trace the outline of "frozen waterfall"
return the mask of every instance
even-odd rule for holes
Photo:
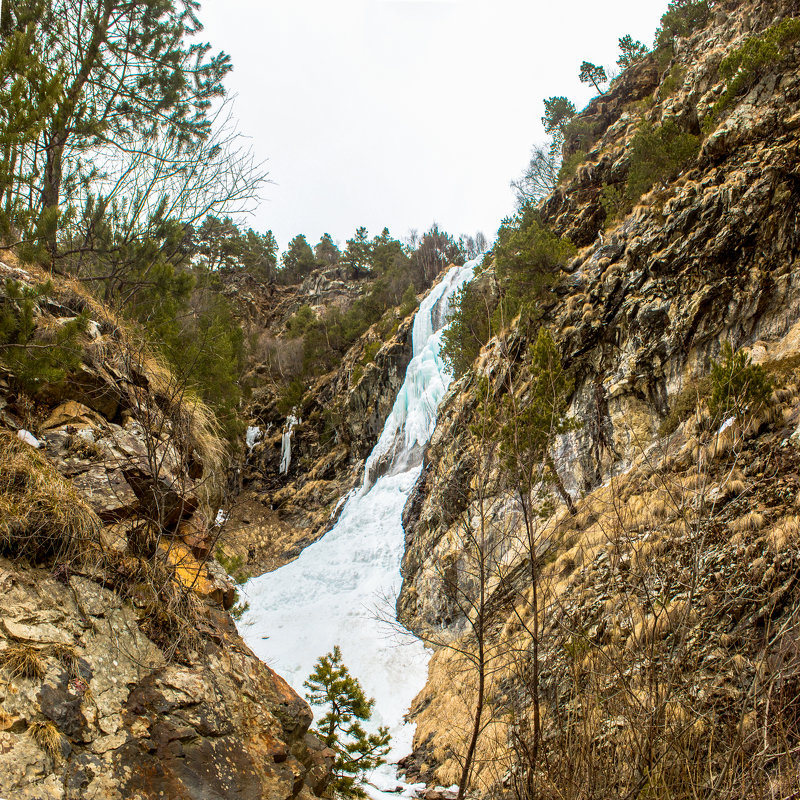
[[[295,415],[295,408],[289,416],[288,416],[283,429],[281,440],[281,456],[279,470],[280,474],[287,474],[291,463],[291,441],[293,434],[293,428],[301,422]]]
[[[368,459],[362,489],[349,495],[336,525],[320,540],[304,550],[296,561],[250,581],[245,588],[250,607],[241,621],[241,631],[248,644],[303,696],[303,684],[318,657],[340,645],[347,668],[361,681],[366,693],[376,699],[371,729],[383,724],[390,728],[393,746],[389,758],[394,762],[411,751],[413,726],[403,722],[403,716],[426,681],[428,654],[420,642],[398,641],[387,624],[376,618],[375,609],[394,615],[393,603],[400,586],[400,564],[405,546],[401,519],[403,508],[419,474],[423,450],[435,427],[437,409],[451,380],[438,353],[441,335],[453,293],[472,277],[478,259],[451,269],[421,303],[413,324],[413,357],[381,436]],[[394,768],[387,764],[372,775],[369,782],[391,791],[398,785]],[[376,797],[383,796],[368,786],[369,793]]]

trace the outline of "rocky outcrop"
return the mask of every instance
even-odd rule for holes
[[[562,276],[544,320],[574,381],[568,411],[579,427],[557,438],[551,452],[563,483],[577,505],[577,516],[567,514],[551,484],[546,506],[537,498],[534,544],[526,540],[518,493],[496,452],[476,460],[480,375],[499,397],[512,375],[520,397],[526,397],[525,334],[513,326],[483,350],[472,373],[453,386],[442,407],[422,473],[404,513],[407,544],[398,610],[402,622],[441,647],[432,663],[429,687],[417,700],[417,774],[446,785],[460,775],[450,751],[465,752],[466,743],[454,730],[470,730],[469,696],[474,695],[476,577],[491,552],[492,572],[487,603],[493,647],[502,649],[486,691],[495,735],[484,754],[506,752],[502,767],[478,767],[480,789],[510,787],[522,768],[511,718],[531,726],[530,655],[532,615],[540,614],[540,695],[546,738],[578,734],[564,720],[582,720],[586,752],[611,753],[581,767],[608,776],[609,784],[594,783],[599,796],[625,796],[637,786],[617,766],[637,760],[625,748],[643,731],[665,712],[631,676],[656,674],[667,663],[681,663],[682,677],[660,700],[720,731],[729,712],[761,720],[770,715],[746,692],[755,690],[731,665],[763,663],[791,647],[794,550],[784,530],[797,516],[794,484],[797,365],[800,360],[800,281],[796,267],[800,249],[800,151],[796,140],[800,118],[800,44],[760,70],[747,91],[719,113],[714,106],[726,87],[717,69],[726,52],[800,10],[796,2],[716,2],[706,26],[677,43],[673,60],[657,67],[656,55],[637,65],[581,115],[597,139],[584,164],[541,205],[543,220],[582,248]],[[697,157],[682,173],[645,195],[623,220],[610,220],[601,199],[606,186],[625,186],[632,140],[643,120],[656,127],[673,120],[685,133],[704,134]],[[767,413],[737,430],[712,428],[704,405],[709,367],[726,343],[745,351],[771,375],[777,388]],[[706,755],[687,747],[721,787],[724,755],[700,732]],[[576,777],[553,744],[553,796]],[[540,591],[538,612],[531,611],[531,548]],[[619,690],[639,699],[639,711],[607,700]],[[771,776],[754,778],[752,786],[785,786],[778,768]],[[482,531],[481,549],[463,533],[467,529]],[[454,642],[471,656],[465,661],[446,647]],[[760,636],[765,627],[783,632],[776,640]],[[777,734],[768,722],[762,731],[765,742]],[[730,783],[730,797],[750,792]],[[724,684],[729,707],[719,699]]]
[[[24,569],[9,560],[0,560],[1,613],[0,658],[7,679],[0,691],[3,712],[0,727],[0,792],[20,800],[93,800],[144,800],[161,797],[202,798],[212,797],[273,798],[311,797],[311,789],[322,790],[331,757],[319,741],[306,735],[312,717],[309,707],[277,676],[244,646],[226,614],[211,612],[204,625],[212,632],[194,658],[185,663],[167,662],[164,652],[142,633],[136,612],[113,592],[87,577],[76,575],[57,581],[46,570]],[[9,654],[23,649],[37,665],[34,675],[15,672]]]
[[[338,501],[360,483],[366,458],[379,437],[403,380],[412,353],[411,332],[413,317],[395,320],[394,331],[385,342],[374,325],[348,352],[336,370],[320,378],[306,395],[303,404],[294,411],[299,422],[292,430],[292,457],[288,472],[284,475],[280,469],[285,418],[278,412],[272,394],[256,392],[251,409],[260,437],[247,454],[242,474],[243,490],[232,507],[224,535],[226,551],[242,557],[252,573],[273,569],[297,557],[302,549],[322,536],[333,523],[339,510]]]
[[[204,800],[211,797],[306,798],[323,793],[330,775],[333,754],[307,732],[313,715],[306,703],[244,645],[228,613],[237,598],[232,582],[214,557],[219,531],[214,522],[225,484],[225,447],[216,436],[210,411],[187,395],[168,369],[97,303],[68,284],[33,290],[47,284],[35,268],[1,265],[1,275],[32,289],[35,343],[45,342],[53,327],[85,311],[89,322],[69,346],[80,355],[59,372],[45,371],[30,360],[0,373],[0,795],[21,800],[105,798],[148,800],[164,797]],[[3,298],[6,312],[15,300]]]

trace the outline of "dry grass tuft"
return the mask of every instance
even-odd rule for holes
[[[40,653],[36,648],[24,643],[18,643],[10,645],[0,652],[0,664],[10,675],[12,679],[19,678],[37,680],[41,681],[46,673],[46,668]]]
[[[730,523],[730,529],[735,533],[741,533],[754,532],[763,528],[765,521],[764,517],[760,512],[752,511],[734,520]]]
[[[777,523],[767,534],[767,541],[770,548],[776,551],[782,550],[797,543],[800,538],[800,517],[794,516],[786,516]]]
[[[32,722],[27,729],[30,736],[39,746],[43,750],[50,756],[53,761],[59,761],[63,754],[62,749],[64,737],[53,722],[48,720]]]
[[[56,645],[49,651],[59,662],[64,668],[71,678],[82,678],[79,666],[79,658],[74,649],[67,645]]]
[[[41,453],[12,434],[0,432],[0,549],[13,557],[22,557],[37,561],[52,558],[63,560],[77,557],[99,541],[100,520],[76,490],[62,478]]]

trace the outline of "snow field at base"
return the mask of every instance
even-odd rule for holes
[[[381,436],[366,464],[365,477],[373,463],[391,457],[388,467],[371,487],[367,481],[359,492],[350,495],[335,526],[322,539],[305,549],[296,561],[248,582],[243,592],[251,606],[240,621],[241,634],[256,654],[278,672],[303,697],[303,682],[313,670],[316,660],[339,644],[345,664],[375,703],[369,730],[385,724],[393,735],[389,762],[371,774],[365,790],[376,799],[399,796],[385,794],[403,785],[402,796],[413,796],[414,787],[397,780],[394,762],[411,752],[414,726],[403,721],[413,699],[425,684],[429,654],[416,638],[400,634],[388,620],[394,620],[394,603],[401,584],[400,568],[405,538],[401,520],[403,508],[419,474],[423,447],[434,431],[437,409],[450,381],[439,354],[439,344],[450,301],[456,290],[472,277],[477,260],[451,269],[421,304],[413,326],[413,358]]]

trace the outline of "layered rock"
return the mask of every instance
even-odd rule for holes
[[[427,452],[425,467],[404,514],[407,544],[398,609],[402,622],[441,647],[432,663],[429,687],[418,700],[417,774],[445,785],[460,777],[454,753],[465,752],[475,701],[475,608],[480,559],[493,554],[487,604],[493,646],[503,649],[487,693],[494,734],[484,753],[505,753],[477,769],[481,789],[510,787],[521,773],[510,717],[532,724],[530,686],[520,663],[530,664],[530,636],[532,574],[544,581],[539,598],[541,706],[551,725],[561,712],[587,721],[585,747],[613,754],[594,763],[599,773],[629,759],[624,731],[641,730],[657,716],[646,689],[630,677],[653,673],[653,641],[662,664],[674,658],[686,673],[663,701],[719,730],[731,708],[764,722],[765,708],[747,702],[748,683],[730,664],[761,664],[791,639],[761,639],[761,629],[792,631],[794,535],[783,535],[796,517],[794,432],[797,418],[796,369],[800,356],[800,215],[800,154],[797,132],[800,121],[800,46],[792,43],[783,57],[763,68],[749,90],[716,117],[711,114],[725,87],[717,68],[729,50],[800,10],[795,2],[715,3],[707,26],[678,42],[672,62],[659,64],[654,54],[632,68],[581,115],[598,140],[574,176],[542,203],[543,219],[582,249],[562,275],[544,319],[574,380],[568,414],[580,427],[558,438],[551,451],[561,478],[579,508],[572,518],[551,491],[555,511],[534,522],[534,543],[527,542],[517,491],[497,454],[477,459],[481,375],[497,396],[507,389],[509,374],[524,398],[530,377],[523,359],[529,342],[514,326],[483,349],[473,372],[451,388]],[[625,219],[611,222],[601,201],[605,186],[624,186],[630,161],[630,144],[643,119],[656,127],[670,120],[687,133],[706,131],[698,156],[680,175],[645,195]],[[741,431],[709,429],[702,380],[725,343],[746,351],[774,377],[773,409]],[[601,701],[616,686],[642,699],[642,716]],[[636,784],[633,777],[625,790],[610,782],[598,793],[621,797]],[[716,693],[721,684],[731,688],[726,708]],[[723,768],[709,744],[710,773]],[[483,531],[481,550],[463,531]],[[591,722],[580,713],[593,702],[599,710]],[[454,643],[471,656],[465,661],[446,647]],[[773,776],[757,779],[784,786],[779,768]],[[555,743],[563,731],[552,726],[545,731]],[[588,693],[570,681],[578,673]],[[603,658],[614,667],[604,673],[598,664]]]
[[[225,484],[225,453],[207,408],[187,395],[168,369],[96,302],[68,284],[57,284],[36,298],[34,341],[45,341],[51,328],[86,311],[90,320],[72,346],[81,357],[58,381],[39,380],[25,393],[13,372],[0,373],[0,560],[0,795],[17,798],[137,798],[178,797],[307,798],[323,792],[330,775],[332,753],[307,732],[312,718],[309,706],[243,644],[228,613],[236,599],[235,587],[213,556],[219,531],[213,524]],[[2,275],[29,287],[46,283],[35,268],[1,265]]]

